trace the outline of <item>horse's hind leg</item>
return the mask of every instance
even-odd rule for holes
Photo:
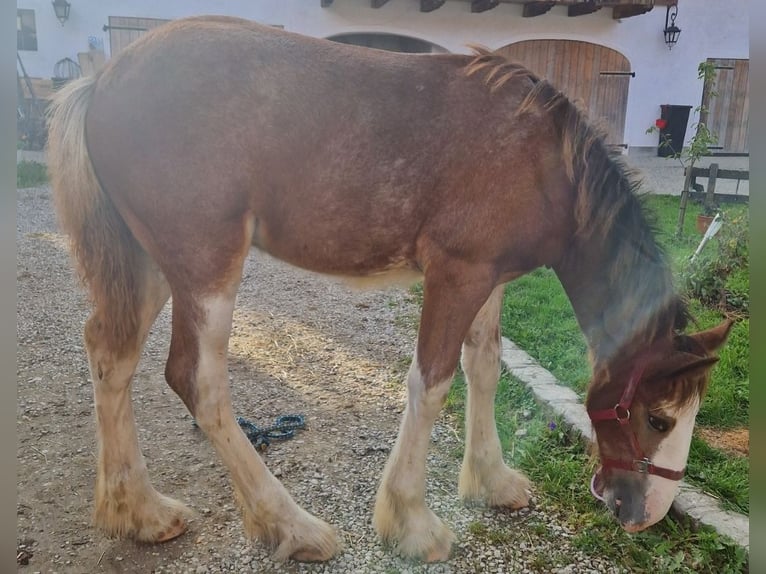
[[[143,281],[137,292],[139,319],[134,332],[127,333],[120,348],[110,348],[106,334],[112,321],[119,321],[113,310],[97,303],[85,326],[85,338],[94,390],[98,446],[98,458],[95,488],[94,524],[110,536],[125,537],[148,542],[159,542],[173,538],[184,532],[189,511],[184,505],[160,494],[151,486],[143,457],[139,448],[131,398],[131,381],[150,328],[169,296],[168,286],[160,272],[149,263],[147,259],[142,259],[142,266],[134,271],[142,275]]]
[[[504,463],[494,415],[494,403],[500,370],[500,339],[499,318],[504,286],[497,287],[477,315],[464,341],[461,362],[467,381],[466,432],[466,443],[459,481],[459,492],[462,499],[469,500],[481,500],[492,506],[519,508],[528,505],[529,482],[523,474],[510,468]]]
[[[275,550],[274,558],[281,561],[290,558],[309,561],[327,560],[337,553],[338,545],[334,531],[330,526],[302,509],[267,468],[237,423],[232,408],[228,379],[227,350],[237,289],[240,283],[242,264],[247,251],[245,246],[235,277],[230,271],[230,279],[220,278],[214,287],[201,289],[193,293],[173,285],[173,329],[170,354],[166,368],[166,377],[169,384],[185,403],[231,473],[237,497],[242,507],[245,530]],[[229,254],[222,254],[222,259],[229,260]]]

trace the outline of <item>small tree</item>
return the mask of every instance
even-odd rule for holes
[[[678,160],[685,171],[685,181],[682,193],[678,224],[676,232],[677,236],[681,235],[691,179],[692,169],[700,158],[710,153],[710,146],[718,143],[718,135],[710,131],[705,121],[707,117],[708,109],[705,104],[709,104],[712,99],[718,95],[715,89],[715,80],[716,72],[715,65],[709,61],[698,64],[698,79],[703,79],[703,96],[702,103],[693,110],[697,120],[692,126],[694,133],[687,147],[675,152],[668,157]],[[672,149],[669,134],[663,134],[660,146]],[[714,206],[706,201],[704,205],[705,212],[709,214],[714,210]],[[660,130],[657,126],[651,126],[646,133],[653,133]]]

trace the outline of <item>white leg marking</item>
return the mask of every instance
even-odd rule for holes
[[[197,397],[195,417],[200,426],[206,433],[232,475],[236,492],[243,509],[245,528],[250,534],[276,549],[274,556],[278,561],[292,558],[309,561],[326,560],[335,555],[339,549],[336,535],[331,527],[300,508],[283,486],[270,472],[236,422],[232,408],[228,383],[227,348],[235,295],[210,297],[203,305],[206,318],[199,331],[199,359],[196,381]]]
[[[397,551],[404,556],[421,558],[429,562],[447,560],[454,536],[449,529],[425,504],[425,479],[427,451],[433,424],[445,401],[451,382],[451,378],[436,385],[429,389],[425,389],[416,355],[413,359],[407,377],[408,401],[395,445],[386,464],[377,495],[373,520],[376,531],[383,540],[394,545]]]

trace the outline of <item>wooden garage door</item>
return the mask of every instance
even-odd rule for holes
[[[700,118],[718,138],[717,146],[721,151],[729,153],[747,153],[749,136],[749,60],[743,59],[707,59],[715,65],[716,71],[714,92],[718,94],[709,99],[705,95],[709,91],[706,86],[703,92],[702,111]]]
[[[549,81],[573,100],[580,100],[592,118],[601,118],[608,129],[608,144],[624,146],[624,133],[628,99],[629,81],[632,76],[628,59],[616,50],[588,42],[567,40],[531,40],[515,43],[496,50],[509,58],[519,61],[536,73]]]
[[[109,21],[110,45],[110,53],[112,57],[132,42],[139,38],[145,31],[159,26],[171,20],[163,19],[110,16]]]

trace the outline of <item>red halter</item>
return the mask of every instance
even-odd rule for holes
[[[614,468],[642,473],[651,474],[675,481],[681,480],[685,472],[685,468],[681,470],[672,470],[654,465],[648,457],[646,457],[639,443],[636,435],[629,425],[631,415],[630,408],[639,383],[645,369],[644,361],[639,361],[635,368],[618,404],[610,409],[587,411],[592,423],[608,420],[616,420],[620,424],[620,428],[626,433],[632,446],[634,458],[629,460],[601,457],[602,469]]]

